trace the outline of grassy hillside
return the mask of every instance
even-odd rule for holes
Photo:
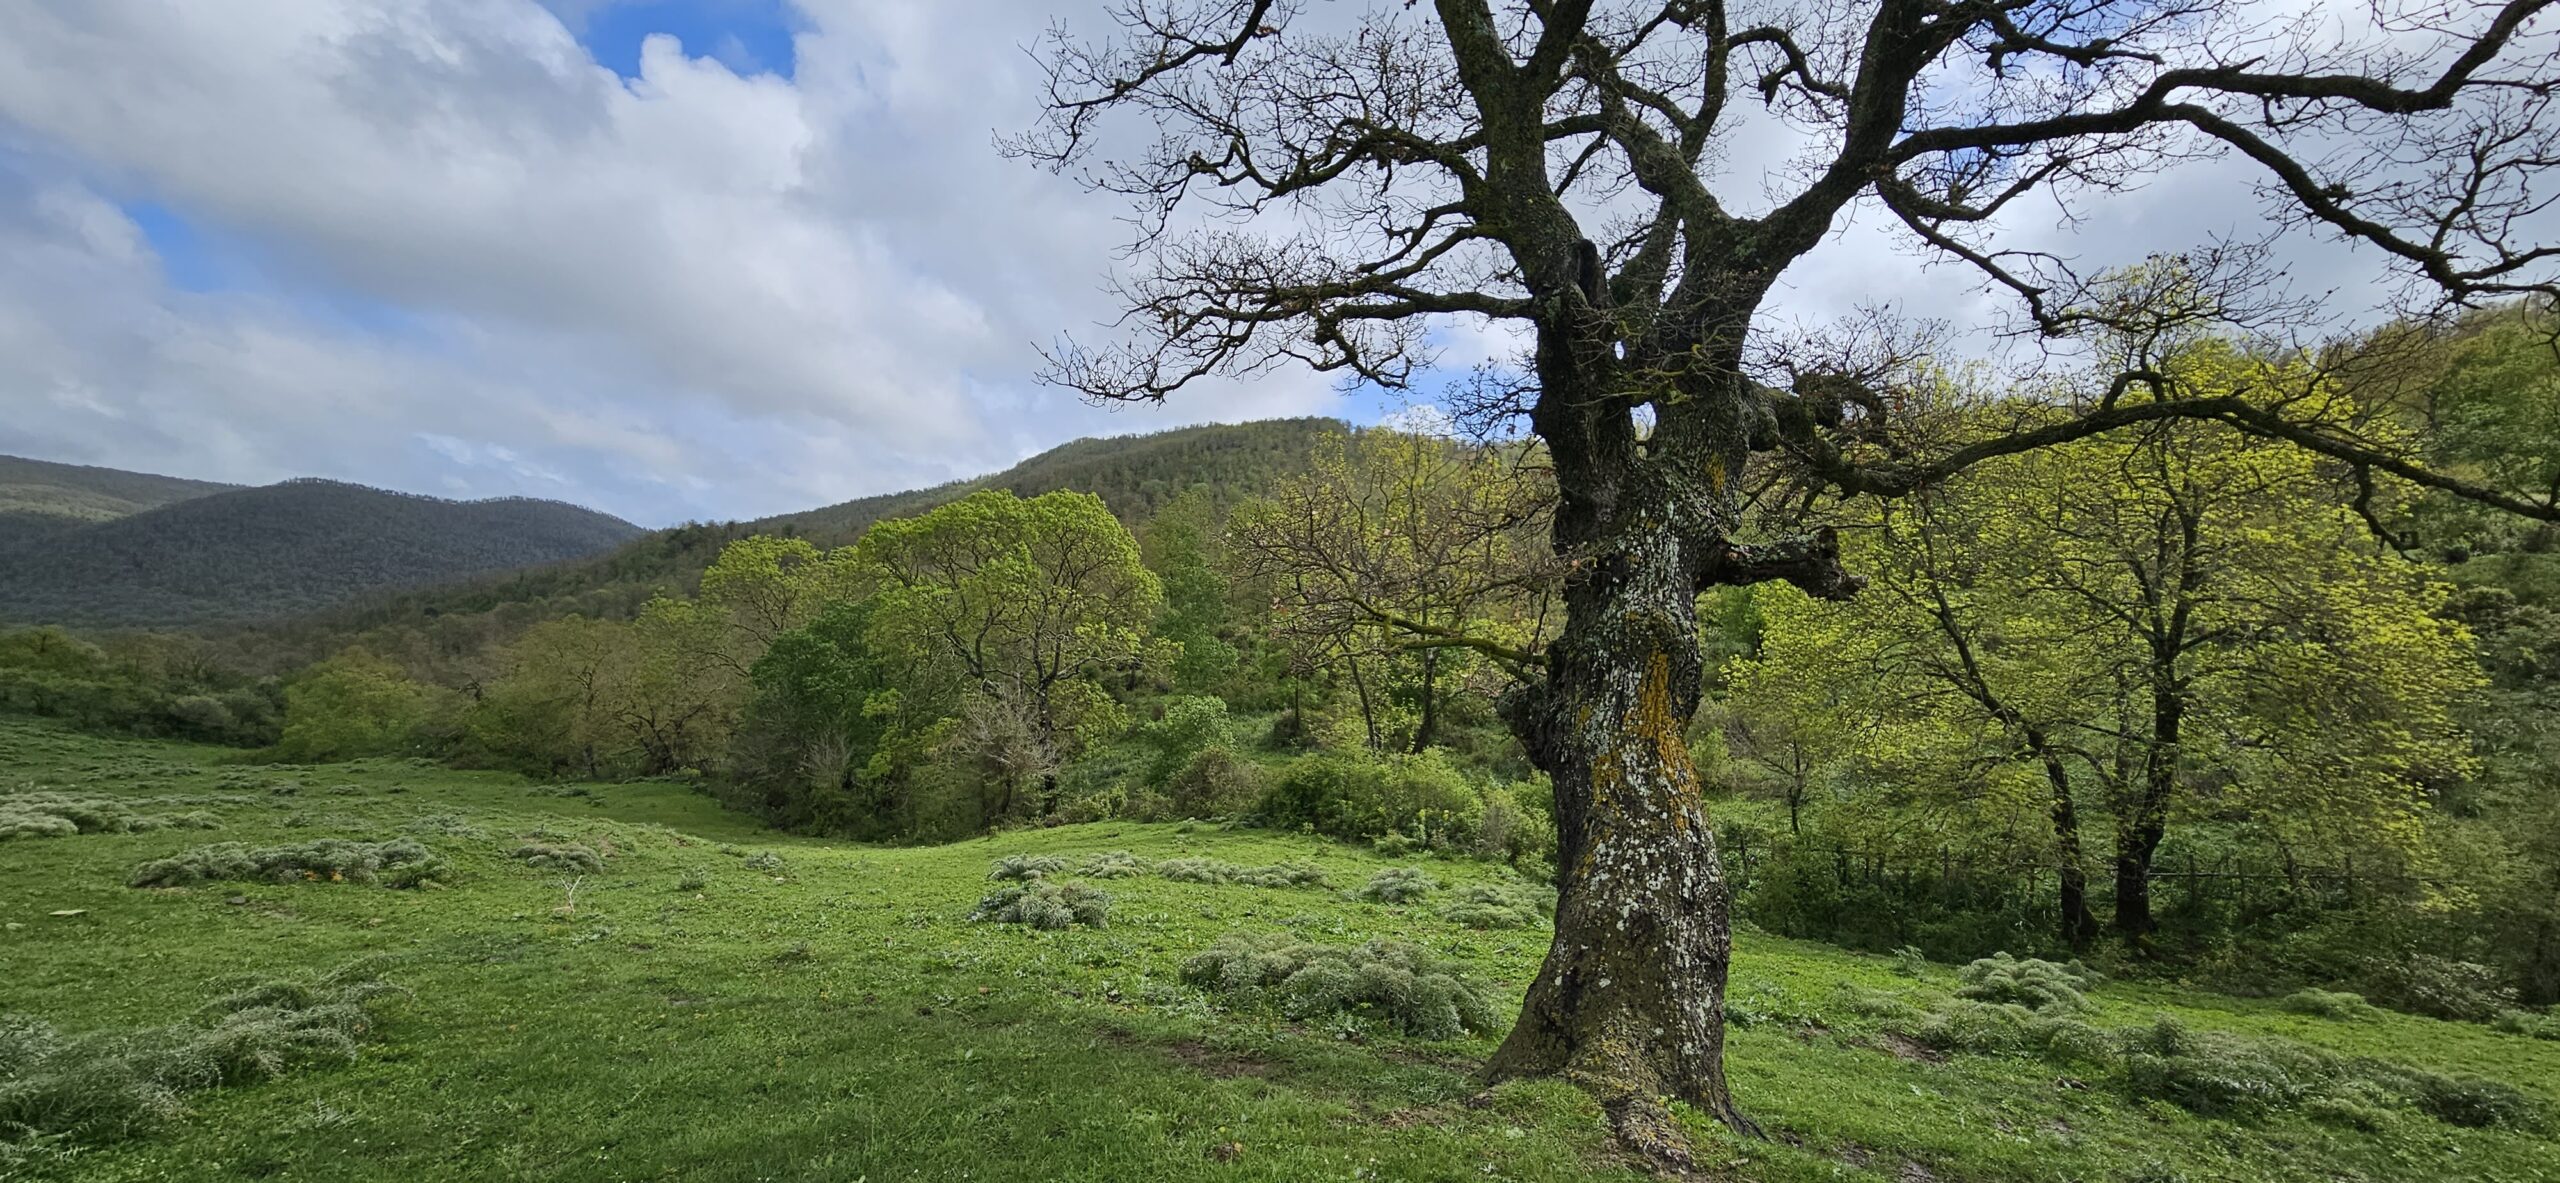
[[[181,501],[233,489],[238,486],[102,468],[0,456],[0,553],[21,542]]]
[[[316,479],[205,495],[18,543],[0,554],[0,621],[100,626],[187,625],[277,617],[326,608],[369,590],[443,582],[499,570],[575,558],[610,549],[640,532],[618,518],[563,503],[514,498],[459,503]]]
[[[1308,838],[1170,825],[1075,825],[930,849],[867,848],[761,833],[675,784],[548,786],[389,762],[304,768],[222,765],[213,749],[105,741],[0,718],[0,806],[40,791],[100,798],[148,815],[208,812],[222,828],[22,838],[0,846],[0,1007],[79,1033],[180,1021],[237,976],[299,972],[375,955],[408,996],[386,1001],[357,1061],[194,1094],[183,1117],[114,1145],[40,1163],[47,1177],[87,1180],[208,1179],[1633,1179],[1580,1094],[1552,1083],[1481,1091],[1472,1077],[1494,1038],[1418,1039],[1340,1015],[1295,1021],[1183,983],[1182,963],[1227,932],[1289,933],[1321,943],[1396,937],[1457,960],[1508,1013],[1545,948],[1544,927],[1473,931],[1441,914],[1457,886],[1502,878],[1481,862],[1422,860],[1443,889],[1400,907],[1359,901],[1340,891],[1404,862]],[[1743,933],[1736,959],[1732,1075],[1772,1140],[1745,1143],[1697,1126],[1718,1177],[1774,1180],[2545,1180],[2560,1144],[2532,1130],[2462,1128],[2407,1111],[2374,1112],[2366,1129],[2291,1111],[2214,1118],[2134,1093],[2121,1074],[2019,1055],[1940,1054],[1902,1033],[1894,1005],[1936,1006],[1956,983],[1945,966],[1903,977],[1890,961]],[[2521,1086],[2544,1112],[2560,1102],[2560,1044],[2396,1014],[2320,1019],[2257,1001],[2159,987],[2107,985],[2094,990],[2093,1027],[2138,1029],[2166,1013],[2195,1033],[2236,1033]],[[1148,875],[1097,882],[1114,896],[1108,927],[1046,932],[967,920],[999,855],[1133,853],[1136,858],[1315,863],[1331,888],[1203,885]],[[444,891],[311,882],[127,888],[135,865],[214,840],[266,844],[408,836],[454,864]],[[528,840],[603,851],[601,871],[540,870],[508,856]]]
[[[539,620],[575,613],[591,617],[628,618],[658,590],[687,595],[725,544],[758,533],[802,536],[829,547],[850,543],[876,520],[917,514],[988,487],[1028,496],[1063,489],[1095,493],[1125,522],[1143,522],[1162,503],[1194,486],[1207,485],[1222,498],[1243,499],[1268,490],[1278,475],[1303,470],[1318,439],[1345,429],[1337,420],[1309,418],[1187,428],[1150,434],[1074,441],[982,478],[925,489],[869,497],[817,509],[740,523],[689,524],[643,535],[601,555],[440,586],[372,595],[352,605],[280,624],[259,626],[231,639],[245,661],[280,669],[316,660],[351,642],[400,656],[415,668],[465,660]]]

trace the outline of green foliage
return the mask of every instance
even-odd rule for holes
[[[1486,792],[1451,764],[1445,754],[1435,749],[1414,756],[1335,752],[1314,753],[1290,762],[1262,799],[1256,815],[1265,824],[1284,829],[1307,829],[1345,839],[1372,840],[1400,834],[1432,847],[1472,848],[1484,818]],[[1520,811],[1513,808],[1506,816],[1519,821]]]
[[[1062,930],[1074,925],[1098,928],[1107,927],[1111,895],[1081,883],[1035,880],[999,888],[982,899],[969,915],[971,920],[1025,925],[1039,930]]]
[[[305,671],[286,687],[283,734],[274,752],[278,760],[321,762],[414,751],[418,730],[426,723],[433,708],[431,691],[407,678],[397,666],[362,650],[350,650]]]
[[[54,628],[0,629],[0,710],[56,718],[85,730],[188,739],[241,746],[257,746],[275,741],[280,707],[273,682],[262,682],[210,660],[206,643],[188,638],[128,635],[93,644]]]
[[[2345,991],[2328,991],[2315,988],[2306,988],[2284,997],[2278,1005],[2290,1012],[2335,1020],[2353,1020],[2371,1017],[2377,1011],[2362,995]]]
[[[1062,856],[1017,854],[1002,857],[995,862],[988,878],[999,880],[1031,880],[1059,874],[1067,868],[1068,860]]]
[[[1398,905],[1416,901],[1441,888],[1441,882],[1417,867],[1394,867],[1379,871],[1355,893],[1357,898],[1383,904]]]
[[[596,874],[604,869],[603,857],[594,849],[584,844],[555,844],[540,842],[530,842],[516,848],[509,856],[537,870],[567,874]]]
[[[1440,907],[1442,916],[1453,923],[1480,930],[1538,927],[1551,914],[1555,903],[1554,890],[1523,882],[1466,883],[1455,890],[1451,899]]]
[[[313,1064],[353,1061],[360,1040],[374,1032],[380,1001],[405,992],[374,977],[362,963],[317,978],[271,980],[248,986],[202,1008],[189,1020],[157,1028],[66,1034],[31,1016],[0,1014],[0,1174],[41,1167],[71,1147],[113,1142],[146,1131],[183,1113],[186,1094],[280,1077]]]
[[[2490,966],[2426,953],[2416,953],[2368,962],[2361,976],[2367,995],[2397,1009],[2454,1020],[2488,1022],[2515,1004],[2515,991],[2501,982],[2499,972]]]
[[[2502,1032],[2539,1039],[2560,1041],[2560,1008],[2554,1008],[2540,1013],[2516,1009],[2507,1010],[2491,1022],[2492,1028]]]
[[[1332,1014],[1346,1014],[1379,1021],[1410,1035],[1439,1040],[1496,1029],[1502,1018],[1485,989],[1469,980],[1459,966],[1409,944],[1377,939],[1356,946],[1303,943],[1283,933],[1229,933],[1182,965],[1183,981],[1238,1001],[1268,1001],[1289,1018],[1302,1020]]]
[[[2113,1049],[2105,1035],[2083,1020],[2065,1015],[2042,1013],[2023,1005],[1956,999],[1928,1012],[1912,1030],[1913,1037],[1926,1045],[1943,1051],[1990,1055],[2037,1056],[2064,1063],[2079,1062],[2106,1063]]]
[[[395,839],[387,842],[323,839],[304,843],[255,848],[239,842],[194,847],[175,856],[149,861],[137,866],[127,880],[131,887],[187,887],[213,881],[367,883],[392,888],[443,886],[452,873],[445,860],[412,839]]]
[[[2095,974],[2076,963],[2065,965],[2034,958],[2019,959],[2003,952],[1969,963],[1958,970],[1960,998],[1994,1004],[2017,1004],[2039,1012],[2078,1012],[2090,1009],[2083,992],[2095,982]]]

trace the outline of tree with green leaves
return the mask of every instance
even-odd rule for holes
[[[946,666],[972,691],[1026,713],[1033,731],[1046,743],[1071,742],[1079,716],[1095,706],[1092,679],[1112,671],[1135,668],[1149,657],[1148,631],[1163,607],[1162,583],[1143,563],[1133,535],[1091,494],[1055,492],[1026,500],[1004,491],[984,491],[913,518],[884,521],[873,526],[855,547],[853,562],[874,590],[870,634],[878,651],[889,659]]]
[[[1098,43],[1053,37],[1045,120],[1008,149],[1131,201],[1136,229],[1117,340],[1055,347],[1048,378],[1098,399],[1159,400],[1196,383],[1298,364],[1394,388],[1429,372],[1440,323],[1499,321],[1528,345],[1478,377],[1471,411],[1525,422],[1544,444],[1559,490],[1552,545],[1567,565],[1564,625],[1508,708],[1509,724],[1557,790],[1562,888],[1554,944],[1491,1075],[1563,1074],[1594,1090],[1632,1146],[1678,1166],[1688,1155],[1661,1098],[1680,1098],[1747,1130],[1722,1076],[1722,999],[1730,946],[1728,894],[1684,732],[1702,691],[1697,593],[1715,585],[1785,580],[1821,596],[1852,590],[1831,537],[1753,515],[1803,498],[1755,496],[1754,468],[1779,470],[1811,496],[1906,496],[1993,458],[2167,419],[2217,420],[2318,452],[2359,473],[2414,481],[2552,520],[2553,503],[2466,480],[2297,403],[2186,392],[2133,359],[2115,379],[2056,397],[2059,414],[1949,441],[1902,419],[1908,350],[1859,348],[1848,326],[1828,326],[1795,343],[1769,328],[1771,294],[1859,209],[2014,298],[2025,328],[2063,338],[2099,322],[2264,321],[2264,255],[2213,245],[2191,252],[2184,298],[2098,303],[2066,255],[2002,240],[2016,209],[2078,203],[2214,154],[2244,160],[2282,216],[2356,241],[2452,299],[2552,291],[2560,251],[2533,240],[2560,121],[2537,117],[2560,82],[2542,0],[2464,7],[2390,0],[2359,23],[2269,22],[2257,7],[2216,1],[2129,7],[2055,0],[1868,0],[1825,6],[1650,0],[1385,0],[1311,19],[1294,0],[1133,0],[1110,10],[1118,35]],[[1794,158],[1769,170],[1728,167],[1742,141],[1791,145]],[[2400,146],[2379,177],[2361,135]]]
[[[282,761],[324,762],[411,752],[418,731],[435,710],[434,691],[409,679],[398,667],[362,649],[349,649],[302,672],[286,686],[283,731],[273,754]]]
[[[1935,718],[1947,724],[1933,733],[2041,773],[2047,784],[2063,941],[2083,946],[2095,931],[2082,852],[2082,800],[2094,800],[2110,820],[2115,931],[2138,944],[2156,928],[2149,887],[2161,843],[2181,817],[2245,818],[2294,849],[2415,851],[2429,800],[2469,768],[2468,741],[2457,716],[2480,683],[2468,632],[2440,616],[2449,590],[2432,572],[2377,543],[2330,472],[2305,451],[2209,423],[2169,422],[1989,462],[1918,497],[1879,505],[1852,535],[1850,553],[1872,580],[1854,602],[1826,607],[1772,592],[1764,653],[1737,682],[1749,708],[1791,719],[1804,684],[1840,678],[1843,663],[1864,669],[1863,725]],[[2286,367],[2206,341],[2162,360],[2197,389],[2293,389]]]
[[[1322,444],[1306,474],[1283,482],[1272,496],[1239,508],[1232,531],[1239,568],[1274,591],[1274,631],[1310,665],[1338,667],[1355,687],[1370,747],[1387,746],[1380,705],[1387,680],[1410,671],[1418,713],[1404,747],[1418,753],[1436,741],[1442,701],[1469,656],[1490,661],[1522,678],[1540,640],[1556,574],[1544,541],[1551,492],[1528,449],[1487,446],[1381,428]]]

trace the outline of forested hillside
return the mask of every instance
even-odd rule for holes
[[[759,534],[802,537],[827,548],[851,543],[876,520],[917,514],[983,489],[1002,489],[1025,497],[1063,489],[1094,493],[1125,523],[1141,523],[1170,498],[1198,485],[1223,505],[1270,490],[1281,477],[1305,471],[1318,441],[1346,430],[1337,419],[1306,418],[1186,428],[1150,434],[1075,440],[983,478],[889,494],[743,523],[693,523],[650,533],[596,556],[447,585],[372,596],[340,609],[234,632],[224,642],[238,663],[275,671],[309,663],[351,643],[451,674],[457,683],[483,675],[495,648],[533,623],[572,614],[605,619],[630,619],[658,592],[688,595],[725,544]]]
[[[277,617],[329,607],[370,590],[426,584],[594,554],[628,540],[640,531],[618,518],[562,503],[525,499],[456,502],[319,480],[221,492],[19,541],[0,551],[0,621],[95,626],[182,626]]]
[[[96,467],[0,456],[0,554],[21,542],[181,501],[233,489],[238,486]]]

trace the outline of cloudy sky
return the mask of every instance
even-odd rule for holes
[[[994,152],[991,136],[1024,128],[1037,113],[1028,45],[1060,10],[1073,27],[1100,28],[1074,5],[984,0],[16,0],[0,5],[0,453],[242,482],[317,475],[445,496],[537,495],[588,503],[646,524],[762,515],[985,472],[1074,437],[1314,412],[1371,420],[1393,405],[1300,373],[1205,389],[1163,408],[1096,409],[1034,383],[1035,345],[1111,315],[1098,289],[1122,237],[1114,205]],[[1805,318],[1881,302],[1972,320],[1973,281],[1894,253],[1868,228],[1854,226],[1792,274],[1786,301]],[[2068,239],[2079,253],[2250,227],[2251,205],[2208,167],[2116,202]],[[2345,255],[2314,259],[2314,284],[2355,284],[2361,264]]]

